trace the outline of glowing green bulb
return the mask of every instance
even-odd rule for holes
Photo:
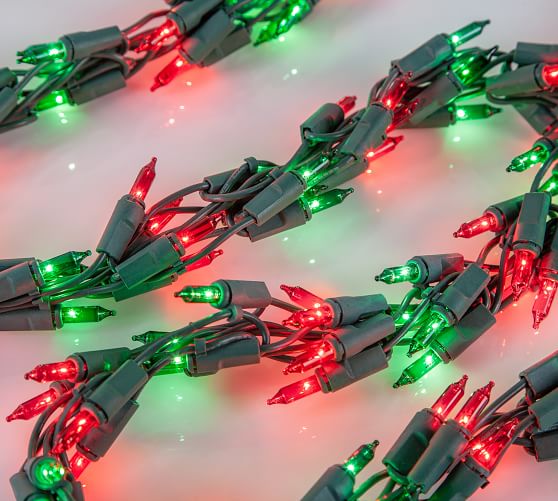
[[[449,40],[454,47],[457,47],[467,42],[472,39],[481,34],[485,26],[490,23],[489,19],[484,21],[474,22],[469,24],[462,28],[450,34],[448,37]]]
[[[485,119],[490,117],[500,112],[501,109],[489,105],[481,104],[471,105],[459,106],[455,107],[454,112],[456,121],[465,121],[472,120]]]
[[[380,274],[375,277],[375,281],[380,281],[387,284],[393,284],[403,282],[408,282],[415,283],[419,281],[421,277],[421,272],[419,267],[416,262],[410,261],[403,266],[392,267],[384,269]]]
[[[554,174],[540,187],[539,191],[542,192],[546,192],[550,194],[552,196],[558,195],[558,174]]]
[[[451,71],[459,80],[464,87],[474,82],[483,72],[488,62],[488,61],[483,55],[470,55],[468,56],[463,56],[457,59],[451,66]]]
[[[72,104],[71,100],[67,91],[63,90],[58,90],[60,91],[55,91],[39,101],[38,102],[35,107],[35,111],[43,111],[64,104]]]
[[[529,169],[535,165],[546,161],[550,155],[550,152],[548,148],[542,144],[538,144],[526,152],[514,158],[511,162],[507,169],[508,172],[522,172]]]
[[[58,462],[55,458],[44,456],[46,457],[41,458],[34,462],[30,473],[33,479],[33,484],[41,489],[48,490],[58,487],[60,483],[64,480],[65,473],[65,469],[62,464]]]
[[[296,24],[303,20],[312,10],[312,6],[310,0],[287,0],[286,4],[280,12],[272,16],[265,26],[261,29],[254,44],[257,45],[277,38],[291,29]]]
[[[165,375],[183,373],[185,368],[187,368],[187,356],[174,356],[167,365],[157,372],[156,375]]]
[[[82,270],[81,262],[92,253],[90,251],[80,252],[71,251],[45,261],[39,262],[39,268],[41,275],[45,282],[52,282],[79,274]]]
[[[82,323],[99,322],[110,316],[114,316],[115,312],[99,306],[78,306],[74,307],[61,307],[60,314],[61,312],[61,318],[63,323]]]
[[[185,303],[218,303],[222,298],[223,292],[220,287],[211,285],[207,286],[187,286],[179,292],[175,293],[175,297],[181,297]]]
[[[345,200],[345,198],[355,191],[351,188],[347,189],[334,189],[322,194],[306,200],[312,213],[315,214],[340,204]]]
[[[406,368],[405,368],[400,377],[393,386],[395,388],[414,383],[425,375],[443,361],[438,354],[433,350],[429,350],[418,359]]]
[[[378,440],[371,443],[362,445],[347,459],[343,465],[343,468],[352,475],[355,476],[359,474],[372,460],[375,454],[375,450],[379,444]]]
[[[17,60],[19,63],[36,64],[48,61],[64,60],[66,57],[66,50],[64,44],[61,42],[50,43],[33,45],[22,51],[17,52],[18,59]]]
[[[141,342],[145,344],[150,343],[159,339],[167,335],[169,332],[159,331],[148,331],[138,335],[132,335],[132,340],[135,341]]]
[[[412,339],[409,348],[408,355],[410,356],[428,346],[435,336],[449,325],[448,320],[443,315],[436,311],[432,311],[429,317]]]

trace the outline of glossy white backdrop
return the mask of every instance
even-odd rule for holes
[[[151,192],[151,202],[208,174],[237,166],[247,155],[283,162],[297,145],[298,124],[324,102],[355,93],[362,103],[371,85],[386,73],[389,63],[438,32],[448,32],[476,19],[493,19],[478,43],[485,47],[498,43],[508,51],[517,41],[556,42],[557,6],[550,1],[323,0],[313,16],[286,36],[285,42],[244,49],[211,69],[192,72],[153,94],[148,91],[153,76],[167,61],[152,64],[124,90],[79,108],[63,108],[67,124],[61,124],[57,111],[44,114],[36,124],[0,136],[0,257],[35,256],[45,259],[65,251],[94,247],[116,200],[129,189],[139,167],[155,154],[159,159],[157,180]],[[421,384],[395,391],[390,387],[407,360],[397,355],[389,370],[333,395],[318,395],[288,406],[267,407],[264,400],[289,381],[273,363],[227,371],[204,381],[169,375],[152,382],[141,396],[141,409],[106,458],[83,474],[88,500],[287,500],[298,499],[328,466],[342,460],[361,443],[378,438],[380,458],[416,410],[431,404],[445,386],[466,371],[472,388],[494,379],[500,392],[515,382],[518,371],[555,349],[558,311],[554,311],[536,336],[531,329],[531,298],[524,298],[518,306],[499,316],[499,324],[453,365],[439,368]],[[266,280],[276,294],[280,283],[300,284],[322,295],[382,292],[395,302],[405,288],[380,286],[372,278],[383,267],[401,263],[415,254],[447,251],[476,252],[482,241],[455,241],[450,234],[463,221],[475,216],[489,204],[526,190],[532,174],[512,175],[504,173],[508,160],[528,147],[536,136],[511,108],[490,121],[465,123],[444,131],[410,131],[397,151],[372,166],[374,172],[351,183],[357,191],[342,206],[321,214],[305,227],[254,245],[238,238],[226,244],[225,253],[213,266],[181,278],[180,286],[227,278]],[[74,351],[130,344],[130,335],[150,329],[172,329],[209,312],[209,308],[187,306],[172,297],[173,287],[116,305],[118,316],[97,325],[70,327],[56,333],[2,333],[0,414],[7,415],[14,406],[44,389],[23,380],[22,374],[36,364],[61,359]],[[1,21],[0,65],[13,64],[16,50],[77,30],[128,24],[163,3],[154,0],[77,2],[67,0],[4,2]],[[555,499],[557,464],[538,464],[519,449],[509,453],[478,500]],[[0,499],[12,499],[7,478],[21,466],[32,422],[0,423]]]

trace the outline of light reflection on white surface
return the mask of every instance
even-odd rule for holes
[[[322,104],[355,93],[363,104],[371,84],[384,75],[389,63],[436,33],[453,30],[474,19],[493,19],[478,44],[511,49],[517,39],[556,43],[555,16],[538,15],[532,23],[532,12],[549,12],[549,2],[534,0],[529,3],[473,0],[459,4],[437,1],[322,0],[315,14],[280,42],[241,51],[214,67],[194,71],[166,88],[150,93],[151,79],[168,61],[153,63],[125,89],[84,106],[46,113],[34,124],[0,137],[1,173],[2,257],[32,255],[45,259],[66,251],[94,247],[117,199],[128,190],[139,169],[153,154],[159,158],[158,175],[149,203],[212,172],[233,168],[249,155],[282,162],[297,148],[299,124]],[[153,381],[140,397],[141,408],[106,458],[90,467],[83,476],[88,501],[115,499],[209,499],[281,501],[298,498],[329,465],[341,461],[362,443],[378,438],[380,459],[415,411],[430,404],[449,382],[468,372],[471,390],[494,378],[500,392],[515,382],[518,371],[555,349],[558,311],[552,312],[535,337],[531,328],[530,296],[499,317],[499,324],[451,366],[442,366],[418,385],[394,391],[390,386],[407,362],[405,354],[396,355],[387,371],[333,395],[316,395],[288,406],[267,407],[264,400],[289,381],[273,363],[225,371],[209,378],[188,379],[176,374]],[[415,254],[460,251],[472,256],[482,239],[454,241],[452,233],[459,224],[479,214],[490,203],[509,198],[527,187],[533,174],[509,175],[504,169],[511,158],[531,145],[536,136],[511,109],[485,122],[463,122],[446,131],[405,131],[405,140],[394,152],[370,166],[370,174],[350,183],[357,191],[341,206],[315,216],[309,225],[255,244],[239,239],[228,243],[223,258],[192,276],[192,283],[208,283],[219,278],[265,280],[280,298],[279,283],[299,284],[323,296],[382,292],[395,302],[406,288],[380,285],[371,277],[382,268],[402,263]],[[189,282],[184,276],[179,285],[116,305],[119,315],[93,327],[71,326],[57,333],[2,333],[5,345],[0,374],[4,389],[0,405],[5,416],[20,402],[42,391],[38,385],[23,380],[23,373],[38,363],[58,360],[79,349],[131,345],[130,336],[151,329],[173,329],[210,312],[208,307],[178,304],[171,293]],[[53,39],[59,34],[130,22],[160,5],[152,0],[88,2],[75,10],[75,1],[58,0],[55,11],[49,3],[33,2],[35,14],[24,29],[5,21],[0,57],[3,64],[13,62],[15,51],[30,44]],[[544,501],[555,498],[556,465],[538,463],[518,449],[508,455],[478,499],[497,501],[521,496]],[[6,479],[21,465],[32,423],[1,424],[2,445],[0,499],[12,499]],[[6,3],[3,19],[28,19],[27,3]],[[172,127],[160,126],[171,121],[169,110],[184,111]],[[375,203],[380,185],[383,192],[381,213]],[[79,165],[70,176],[63,166]]]

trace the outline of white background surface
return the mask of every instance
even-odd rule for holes
[[[56,111],[44,114],[36,124],[0,136],[0,208],[1,222],[0,257],[33,256],[45,259],[68,250],[94,247],[117,199],[128,190],[139,168],[154,155],[159,156],[158,175],[149,203],[210,173],[236,167],[247,155],[284,162],[297,145],[298,124],[324,102],[355,93],[363,103],[370,86],[385,74],[390,60],[401,56],[438,32],[451,32],[475,19],[493,19],[479,42],[485,48],[497,43],[509,51],[517,41],[556,42],[557,7],[554,1],[483,1],[323,0],[312,17],[288,34],[285,42],[244,49],[211,69],[193,71],[152,95],[148,90],[154,75],[167,61],[151,64],[122,91],[78,108],[63,108],[69,123],[62,126]],[[558,306],[536,336],[531,329],[531,297],[499,316],[499,323],[453,365],[439,368],[423,383],[395,391],[390,387],[407,360],[396,354],[389,370],[335,394],[314,396],[288,406],[267,407],[264,400],[289,381],[273,363],[226,371],[206,380],[167,375],[151,383],[141,396],[141,409],[106,458],[83,474],[87,500],[160,499],[219,500],[290,500],[299,498],[329,465],[341,461],[360,444],[377,438],[382,442],[373,468],[380,469],[380,459],[415,411],[432,403],[445,386],[465,372],[470,376],[470,389],[494,379],[499,393],[515,382],[519,371],[555,349]],[[374,172],[351,183],[357,190],[342,206],[319,215],[306,227],[256,244],[241,239],[231,240],[213,266],[183,277],[178,286],[224,278],[265,280],[277,296],[279,283],[299,284],[321,295],[382,292],[395,302],[406,289],[375,284],[373,275],[386,266],[402,263],[415,254],[458,251],[472,256],[485,240],[457,241],[450,235],[460,223],[479,214],[488,205],[527,190],[532,174],[510,175],[503,171],[511,158],[529,146],[536,136],[511,108],[488,122],[464,123],[447,130],[409,132],[397,151],[373,165]],[[74,351],[126,345],[132,333],[176,328],[209,312],[209,308],[188,306],[171,297],[176,286],[117,305],[118,317],[93,326],[67,327],[56,333],[2,333],[0,414],[6,416],[17,404],[45,389],[23,379],[23,373],[38,363],[62,359]],[[68,0],[2,2],[0,63],[13,64],[16,51],[34,43],[53,40],[63,33],[118,24],[123,27],[163,4],[154,0],[77,2]],[[556,500],[556,464],[539,464],[519,449],[509,453],[478,500]],[[22,465],[32,422],[0,423],[0,499],[12,499],[7,478]]]

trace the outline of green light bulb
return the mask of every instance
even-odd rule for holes
[[[506,170],[509,172],[522,172],[529,169],[535,165],[546,161],[550,155],[549,149],[545,146],[541,144],[538,144],[526,152],[514,158]]]
[[[187,356],[174,356],[169,364],[156,373],[156,375],[165,375],[172,374],[183,373],[185,368],[187,368]]]
[[[421,276],[421,272],[419,267],[414,261],[410,261],[403,266],[392,267],[384,269],[380,274],[375,277],[375,281],[380,281],[387,284],[392,284],[404,282],[409,282],[414,283],[420,280]]]
[[[554,174],[539,188],[538,192],[546,192],[550,194],[552,196],[554,196],[558,194],[558,174]]]
[[[322,194],[306,200],[307,203],[312,213],[315,214],[340,204],[344,201],[346,197],[355,192],[353,188],[349,188],[347,189],[334,189]]]
[[[35,461],[30,472],[33,480],[33,484],[41,489],[48,490],[58,487],[60,483],[64,480],[65,468],[54,458],[46,456]]]
[[[301,21],[310,13],[312,8],[309,0],[288,0],[283,8],[278,14],[274,15],[260,31],[255,42],[255,45],[270,41],[289,31],[293,26]]]
[[[61,42],[52,42],[54,43],[49,43],[34,45],[31,46],[22,51],[17,52],[18,59],[17,60],[18,63],[24,63],[36,65],[37,64],[46,61],[64,60],[66,57],[66,50],[64,44]]]
[[[496,114],[501,112],[501,109],[489,105],[483,104],[476,104],[474,105],[455,106],[453,113],[456,121],[465,121],[472,120],[485,119],[490,117]]]
[[[371,443],[360,446],[343,464],[343,468],[352,475],[355,476],[359,474],[373,459],[375,454],[375,450],[379,444],[378,440]]]
[[[146,344],[150,343],[159,339],[167,335],[169,332],[157,331],[148,331],[138,335],[133,335],[132,338],[133,341],[137,341]]]
[[[451,71],[459,80],[464,87],[471,84],[481,76],[485,69],[488,61],[485,57],[477,54],[478,55],[473,55],[463,56],[457,59],[451,66]]]
[[[433,350],[428,350],[418,359],[406,368],[405,368],[397,382],[393,384],[394,388],[414,383],[425,375],[443,361],[438,354]]]
[[[207,286],[187,286],[179,292],[175,293],[175,297],[181,297],[185,303],[217,303],[221,300],[223,293],[220,287],[211,285]]]
[[[91,255],[91,251],[81,252],[71,251],[47,260],[39,262],[39,269],[45,282],[50,282],[55,281],[59,278],[64,278],[73,276],[79,274],[82,270],[81,262],[87,257]]]
[[[61,318],[63,323],[80,323],[99,322],[110,316],[114,316],[117,312],[98,306],[77,306],[73,307],[61,307]]]
[[[485,26],[490,23],[489,19],[484,21],[479,21],[471,23],[460,29],[448,35],[448,41],[452,44],[454,48],[459,46],[467,42],[472,39],[481,34]]]
[[[436,311],[432,311],[429,317],[412,339],[409,346],[408,356],[412,356],[413,354],[426,348],[436,335],[447,327],[448,327],[449,323],[445,316]]]
[[[72,104],[71,100],[67,91],[63,90],[58,90],[60,91],[55,91],[39,101],[38,102],[35,107],[35,111],[44,111],[63,104]]]

